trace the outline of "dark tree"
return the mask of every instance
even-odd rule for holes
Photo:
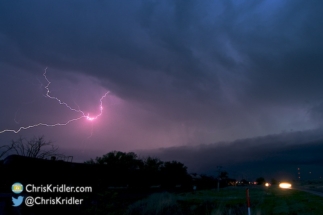
[[[142,165],[142,162],[138,159],[136,154],[132,152],[126,153],[118,151],[114,151],[106,154],[101,157],[97,157],[94,162],[92,159],[86,163],[91,163],[102,164],[106,165],[111,168],[125,171],[129,171],[137,169]]]
[[[163,163],[160,159],[156,158],[149,157],[145,159],[144,158],[140,177],[142,178],[139,180],[147,186],[158,185],[162,184],[161,183],[161,169],[163,165]]]
[[[5,146],[1,146],[0,149],[0,159],[11,150],[12,150],[13,146],[12,148],[12,145],[3,145]]]
[[[262,185],[265,184],[266,181],[265,180],[263,177],[260,177],[256,179],[256,181],[258,185]]]
[[[271,178],[271,184],[274,185],[278,184],[277,180],[273,178],[272,180]]]
[[[132,152],[127,153],[118,151],[114,151],[106,154],[101,157],[96,157],[95,161],[92,159],[84,163],[103,165],[105,168],[104,172],[97,173],[97,177],[99,177],[102,181],[102,182],[109,186],[126,186],[132,183],[136,174],[143,165],[143,162],[139,159],[138,159],[136,154]]]
[[[179,162],[175,161],[171,161],[173,162],[165,162],[163,166],[161,168],[161,172],[163,181],[163,186],[166,188],[172,188],[176,186],[177,185],[181,185],[185,186],[189,183],[191,178],[190,177],[187,173],[187,167],[183,164]]]
[[[21,137],[16,140],[12,140],[12,141],[10,145],[2,146],[3,150],[3,152],[1,152],[0,157],[8,153],[13,154],[15,154],[28,157],[46,159],[53,157],[63,158],[67,157],[57,152],[59,147],[55,147],[50,141],[46,141],[44,140],[44,136],[39,136],[41,137],[34,137],[28,140],[24,138]]]
[[[163,164],[163,163],[160,159],[156,158],[149,157],[143,161],[144,163],[144,169],[150,172],[156,172],[160,171]]]
[[[217,184],[217,179],[212,176],[210,176],[202,174],[201,176],[200,174],[201,180],[200,178],[198,185],[197,183],[197,188],[200,189],[207,189],[216,188]]]
[[[219,174],[218,178],[220,185],[220,187],[224,187],[228,186],[229,179],[228,172],[224,171],[221,171]]]

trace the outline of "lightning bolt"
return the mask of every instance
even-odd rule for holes
[[[66,107],[70,110],[78,113],[81,115],[80,117],[71,119],[66,122],[62,123],[49,124],[45,123],[40,123],[23,127],[20,127],[20,128],[16,130],[12,129],[7,129],[0,131],[0,134],[7,132],[11,132],[18,133],[23,130],[25,130],[36,127],[41,126],[53,127],[58,126],[64,126],[69,124],[69,123],[83,119],[85,119],[89,121],[93,121],[95,120],[101,116],[103,112],[103,99],[108,95],[109,91],[104,94],[100,99],[100,103],[99,110],[100,110],[99,114],[92,116],[89,115],[91,114],[85,114],[82,110],[73,108],[66,103],[62,101],[58,98],[50,95],[50,91],[49,87],[51,83],[48,79],[46,75],[47,71],[47,67],[44,72],[43,75],[44,77],[47,82],[47,84],[44,88],[46,89],[46,93],[45,97],[55,100],[61,105],[67,106]]]

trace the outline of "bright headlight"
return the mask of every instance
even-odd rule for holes
[[[282,182],[284,183],[280,183],[279,186],[281,188],[286,189],[290,189],[292,185],[290,183]]]

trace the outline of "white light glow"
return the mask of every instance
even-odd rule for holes
[[[279,187],[285,189],[290,189],[292,185],[289,183],[283,182],[285,183],[281,183],[280,182]]]

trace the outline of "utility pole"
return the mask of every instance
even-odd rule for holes
[[[250,209],[250,201],[249,190],[247,187],[246,192],[247,203],[248,211],[248,215],[250,215],[251,214]]]
[[[222,167],[223,166],[217,166],[218,177],[217,184],[217,190],[219,193],[219,181],[221,180],[220,175]]]
[[[300,168],[299,167],[297,168],[298,172],[298,180],[300,181],[301,180],[300,173]]]

